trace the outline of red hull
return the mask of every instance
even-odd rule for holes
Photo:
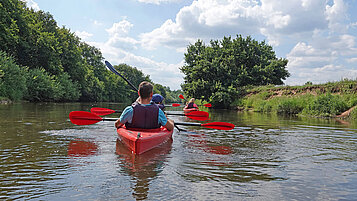
[[[197,108],[191,108],[187,109],[183,109],[184,113],[187,113],[195,111],[199,111],[199,109]]]
[[[117,129],[118,136],[124,145],[125,145],[130,149],[132,153],[137,154],[141,154],[154,148],[164,143],[170,139],[172,139],[172,135],[173,131],[169,131],[165,128],[163,127],[156,129],[126,129],[123,125],[123,127]]]

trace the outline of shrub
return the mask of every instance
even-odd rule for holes
[[[284,114],[297,114],[301,112],[304,108],[304,107],[298,100],[298,99],[293,98],[291,99],[282,99],[278,105],[277,106],[277,113]]]
[[[69,75],[66,73],[64,73],[56,77],[56,82],[59,84],[55,86],[59,87],[58,88],[57,93],[58,93],[56,102],[57,101],[77,101],[79,98],[81,94],[79,89],[79,85],[75,82],[72,82]]]
[[[12,57],[8,56],[5,52],[1,51],[0,52],[0,96],[8,98],[15,101],[17,100],[21,100],[23,98],[24,94],[26,91],[26,80],[25,76],[26,68],[22,68],[17,65]]]
[[[60,85],[55,81],[54,76],[49,75],[45,70],[41,68],[42,69],[33,69],[29,70],[27,80],[28,92],[25,98],[26,100],[33,101],[53,101],[57,99],[63,95],[59,93],[60,89]]]
[[[334,116],[337,114],[339,114],[347,109],[348,107],[345,101],[344,102],[340,95],[333,95],[329,93],[325,95],[317,96],[317,98],[311,102],[309,102],[307,106],[303,111],[304,114],[310,114],[308,115],[327,117]]]

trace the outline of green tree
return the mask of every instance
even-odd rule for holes
[[[19,67],[15,62],[13,58],[8,56],[5,52],[1,51],[0,52],[0,97],[6,97],[12,100],[21,100],[26,92],[26,79],[25,77],[26,73],[26,69],[24,68]]]
[[[216,107],[222,107],[227,108],[237,97],[241,88],[248,85],[252,85],[257,86],[271,84],[279,85],[283,84],[283,80],[289,77],[289,73],[286,69],[287,59],[277,58],[271,46],[267,45],[264,41],[260,43],[250,37],[243,38],[240,34],[237,38],[225,37],[220,41],[214,40],[210,41],[210,46],[206,46],[200,39],[194,44],[189,45],[185,54],[185,65],[180,68],[181,72],[185,73],[184,82],[181,86],[187,96],[198,98],[211,102]]]
[[[145,75],[141,70],[139,70],[135,67],[125,64],[120,64],[114,66],[115,69],[128,80],[137,88],[142,81],[148,81],[152,83],[151,79],[150,79],[149,75]],[[138,96],[137,92],[133,89],[132,88],[129,84],[125,83],[125,93],[128,94],[129,99],[130,101],[134,101],[136,100]]]

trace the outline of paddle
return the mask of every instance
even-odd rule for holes
[[[211,107],[213,106],[209,103],[201,105],[197,105],[199,106]],[[179,98],[185,100],[186,102],[186,100],[182,94],[181,95],[180,93]]]
[[[170,106],[174,107],[178,107],[181,106],[181,105],[177,103],[173,103],[172,105],[165,105],[165,107],[172,107]]]
[[[221,130],[232,130],[235,126],[235,125],[230,123],[224,122],[212,122],[203,124],[197,123],[178,122],[175,122],[175,125],[179,125],[194,126],[202,126],[208,128],[216,129]]]
[[[97,115],[89,112],[81,111],[74,111],[70,112],[69,117],[72,123],[78,125],[87,125],[94,124],[101,121],[115,121],[118,119],[112,118],[106,118],[104,119]],[[203,126],[203,127],[221,130],[230,130],[234,128],[235,127],[233,124],[224,122],[212,122],[203,124],[195,123],[175,122],[175,125],[199,126]]]
[[[128,80],[117,71],[115,69],[108,61],[105,61],[106,66],[114,73],[118,75],[124,79],[135,91],[138,91],[138,89]]]
[[[114,73],[118,75],[124,79],[132,88],[133,90],[138,91],[138,89],[128,80],[116,70],[115,69],[108,61],[105,61],[105,63],[110,70]],[[167,106],[178,107],[181,105],[177,103],[175,103],[171,105],[165,105],[165,107]]]
[[[167,113],[165,114],[169,115],[186,116],[190,118],[195,120],[204,121],[208,119],[209,117],[209,113],[204,111],[195,111],[185,114]],[[91,113],[102,116],[111,114],[116,113],[121,113],[121,111],[114,110],[105,108],[104,108],[95,107],[91,108]]]

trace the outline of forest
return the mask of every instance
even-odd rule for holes
[[[0,6],[0,99],[8,99],[12,101],[20,101],[43,102],[47,101],[56,102],[73,102],[77,101],[90,102],[130,102],[136,99],[137,93],[133,91],[123,79],[106,69],[103,56],[100,50],[84,42],[66,27],[59,27],[51,14],[41,11],[35,11],[27,7],[25,3],[19,0],[1,0]],[[249,36],[245,38],[238,34],[236,38],[225,37],[221,40],[211,40],[209,46],[199,39],[193,44],[189,44],[184,55],[184,65],[179,69],[184,75],[184,81],[181,85],[182,90],[171,91],[169,87],[154,83],[154,93],[159,93],[163,95],[166,103],[182,101],[177,97],[182,93],[187,97],[192,97],[210,103],[216,108],[229,108],[243,96],[245,86],[282,85],[284,80],[290,75],[286,68],[288,60],[283,58],[277,58],[272,47],[264,42],[258,42]],[[153,83],[149,75],[143,74],[139,67],[133,67],[124,63],[113,66],[136,86],[142,81],[149,81]]]
[[[89,45],[83,41],[66,27],[59,27],[51,14],[41,11],[35,11],[27,7],[25,3],[19,0],[0,0],[0,99],[7,99],[12,101],[51,102],[97,101],[114,102],[129,102],[135,100],[137,95],[128,85],[123,79],[106,69],[103,56],[99,49]],[[142,81],[151,81],[149,75],[144,75],[137,67],[133,67],[126,64],[119,64],[114,67],[126,77],[131,79],[132,84],[137,85]],[[178,101],[178,95],[182,91],[171,91],[170,88],[154,83],[154,93],[159,93],[164,95],[166,102],[173,102]]]

